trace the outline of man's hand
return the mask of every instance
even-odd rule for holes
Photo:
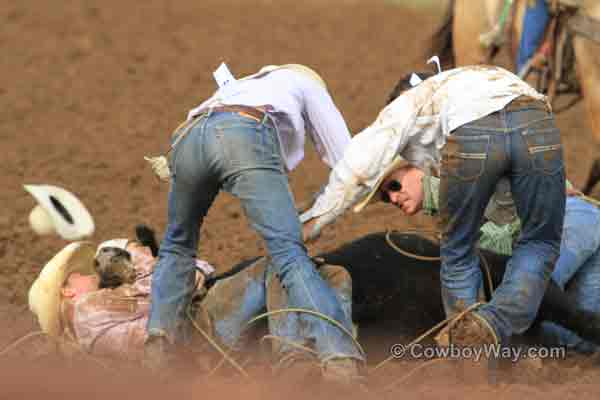
[[[318,218],[314,218],[309,220],[303,225],[303,239],[305,243],[309,243],[317,240],[320,236],[320,230],[316,231],[315,230],[316,223]]]
[[[583,193],[580,191],[571,186],[566,188],[566,195],[569,196],[581,196]]]

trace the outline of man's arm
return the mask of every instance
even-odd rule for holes
[[[378,179],[397,154],[403,150],[410,137],[411,129],[414,125],[416,112],[412,98],[405,96],[401,96],[394,103],[394,108],[386,108],[372,125],[355,136],[346,149],[342,158],[335,166],[330,174],[329,181],[323,192],[316,200],[313,206],[299,217],[304,224],[314,219],[311,233],[307,235],[307,239],[313,239],[319,234],[321,229],[335,220],[349,208],[355,205],[367,196],[375,185]]]
[[[332,169],[342,157],[345,149],[350,143],[351,139],[349,130],[345,121],[326,89],[311,81],[305,83],[306,118],[310,121],[310,127],[307,131],[323,161]]]

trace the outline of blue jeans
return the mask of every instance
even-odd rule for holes
[[[565,179],[560,136],[552,114],[547,112],[542,102],[534,102],[518,107],[516,102],[502,110],[456,129],[450,136],[442,152],[442,161],[440,191],[440,212],[443,234],[441,246],[441,272],[442,296],[446,313],[450,315],[477,302],[481,281],[480,261],[475,247],[485,208],[500,179],[506,176],[510,182],[512,194],[522,226],[522,231],[507,266],[502,283],[495,291],[490,302],[478,308],[476,312],[489,323],[503,343],[513,334],[525,331],[534,320],[559,253],[565,205]]]
[[[147,329],[149,335],[164,335],[172,341],[179,339],[185,321],[185,311],[189,304],[194,285],[195,260],[201,223],[221,188],[238,198],[251,225],[264,239],[275,270],[289,296],[290,306],[318,311],[337,321],[350,330],[352,322],[344,313],[331,288],[327,286],[316,270],[303,244],[301,227],[284,168],[276,129],[267,117],[262,123],[236,113],[218,112],[201,118],[175,148],[171,158],[171,186],[168,203],[168,227],[161,246],[152,284],[152,305]],[[350,338],[338,328],[323,319],[303,313],[300,318],[314,340],[316,349],[322,358],[339,357],[362,357]]]
[[[546,26],[550,18],[549,11],[549,7],[546,0],[536,0],[536,3],[534,7],[527,7],[523,23],[523,29],[518,50],[516,63],[517,65],[517,72],[520,72],[523,67],[527,62],[535,53],[542,42],[544,37]]]
[[[600,209],[577,197],[568,197],[567,199],[560,255],[552,276],[559,286],[575,299],[580,308],[594,312],[600,312]],[[541,325],[541,331],[543,343],[549,346],[555,345],[568,347],[577,351],[586,352],[599,351],[598,346],[583,340],[573,332],[551,322],[545,321]]]
[[[247,325],[251,319],[265,312],[289,307],[288,300],[280,282],[275,277],[273,265],[268,258],[263,257],[241,271],[230,277],[219,281],[210,289],[201,304],[202,309],[209,315],[213,334],[217,338],[231,350],[238,351],[242,350],[248,345],[249,335],[258,324]],[[303,332],[302,326],[298,320],[299,315],[295,313],[282,313],[273,315],[268,318],[269,334],[282,340],[274,342],[274,347],[277,353],[284,353],[292,349],[288,344],[292,343],[305,346],[310,344],[311,338]],[[352,282],[349,273],[341,267],[328,265],[319,267],[319,273],[328,286],[332,288],[346,315],[351,319],[352,295]]]

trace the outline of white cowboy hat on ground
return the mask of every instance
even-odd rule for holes
[[[37,200],[38,204],[32,211],[29,216],[29,221],[32,228],[37,234],[42,235],[56,233],[65,239],[70,240],[77,240],[93,234],[95,227],[93,219],[89,212],[80,200],[70,192],[57,186],[47,185],[24,185],[25,190],[27,191]]]
[[[90,242],[73,242],[66,246],[58,253],[44,266],[39,275],[30,288],[28,296],[29,308],[37,317],[41,328],[48,335],[54,337],[60,336],[62,330],[59,317],[61,298],[61,289],[71,273],[77,272],[88,275],[95,274],[94,261],[95,248]]]

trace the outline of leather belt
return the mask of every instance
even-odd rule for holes
[[[262,122],[266,116],[266,112],[264,108],[260,107],[253,107],[241,105],[224,105],[222,106],[216,106],[206,110],[207,113],[223,112],[227,112],[236,113],[244,117],[252,119],[258,122]]]
[[[537,109],[544,110],[551,113],[550,107],[544,101],[536,99],[526,96],[521,96],[516,98],[506,105],[504,109],[507,111],[513,111],[520,110],[524,108],[532,108]]]
[[[180,124],[171,135],[171,142],[172,140],[171,150],[175,147],[178,142],[189,132],[194,125],[211,114],[217,112],[228,112],[235,113],[239,115],[253,120],[259,123],[265,120],[266,110],[272,106],[268,105],[266,106],[254,107],[242,105],[224,105],[222,106],[216,106],[201,110],[195,117],[190,120],[187,120]]]

